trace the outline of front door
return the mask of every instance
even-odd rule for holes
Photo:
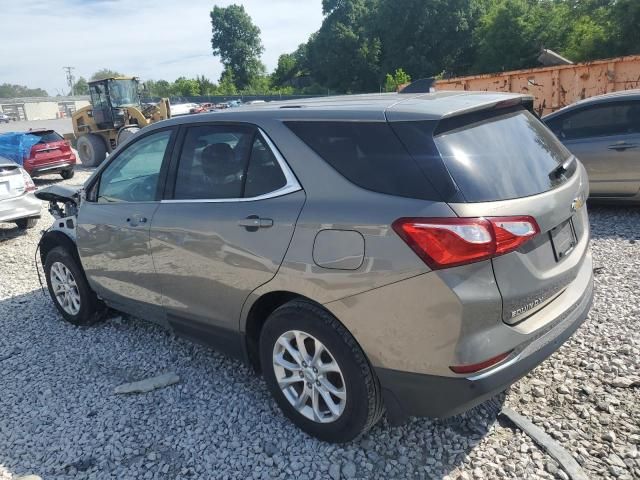
[[[151,229],[151,247],[169,321],[178,333],[215,345],[230,354],[238,354],[238,321],[243,303],[251,291],[273,278],[288,248],[305,195],[279,153],[256,128],[246,125],[203,125],[187,127],[179,156],[175,155],[168,184],[172,186],[166,200],[162,201],[153,219]]]
[[[142,137],[127,146],[106,166],[95,183],[89,187],[87,201],[83,202],[78,215],[77,240],[80,257],[89,282],[95,292],[109,303],[129,313],[154,320],[162,319],[161,297],[149,248],[149,233],[151,221],[159,205],[159,196],[163,186],[160,179],[161,167],[169,149],[173,130],[165,129]]]

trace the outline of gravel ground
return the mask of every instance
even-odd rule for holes
[[[416,418],[403,427],[390,428],[385,420],[357,442],[342,446],[324,444],[301,433],[280,414],[261,379],[238,362],[174,336],[153,325],[131,318],[115,317],[95,327],[77,328],[62,322],[49,298],[41,293],[32,261],[40,231],[51,223],[45,208],[37,228],[22,236],[9,224],[0,224],[0,480],[7,480],[31,473],[46,479],[97,478],[138,479],[162,478],[438,478],[568,478],[564,471],[525,435],[496,419],[495,411],[483,407],[453,424]],[[499,399],[533,420],[573,455],[591,478],[640,478],[640,387],[624,385],[640,375],[640,339],[638,334],[640,270],[640,210],[636,208],[591,207],[594,258],[598,267],[596,297],[590,320],[553,356]],[[113,388],[122,383],[169,372],[176,371],[182,381],[164,389],[137,395],[113,395]],[[89,173],[80,171],[69,183],[79,183]],[[53,176],[36,180],[41,185],[57,180]]]

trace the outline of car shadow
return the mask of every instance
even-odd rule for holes
[[[11,223],[6,223],[0,222],[0,243],[27,235],[28,231],[24,229],[19,229],[15,224]]]
[[[172,478],[208,465],[223,469],[235,464],[235,476],[250,477],[257,464],[274,478],[285,472],[291,462],[310,460],[323,465],[325,477],[330,464],[357,464],[356,477],[407,478],[440,478],[455,470],[494,427],[504,394],[464,415],[449,420],[412,419],[403,426],[391,427],[385,418],[362,438],[344,445],[331,445],[307,436],[282,415],[261,378],[242,363],[179,337],[152,323],[114,313],[93,327],[77,327],[63,322],[47,294],[38,289],[0,301],[0,374],[3,378],[0,399],[0,465],[15,475],[35,473],[45,478],[65,478],[72,473],[119,472],[120,476],[142,478],[150,462],[148,454],[156,451],[170,465],[162,477]],[[180,384],[138,395],[115,395],[112,390],[119,384],[156,375],[171,370],[181,377]]]

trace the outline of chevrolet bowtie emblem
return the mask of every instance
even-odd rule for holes
[[[571,212],[575,212],[584,206],[585,202],[583,195],[580,195],[574,199],[571,205]]]

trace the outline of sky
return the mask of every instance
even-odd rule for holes
[[[172,81],[181,76],[192,77],[203,74],[217,83],[223,69],[218,58],[212,55],[210,12],[214,4],[224,6],[234,3],[243,5],[255,24],[261,29],[261,38],[265,49],[262,59],[270,73],[275,68],[280,54],[291,52],[312,33],[319,29],[322,21],[321,0],[0,0],[0,9],[2,21],[0,48],[0,84],[7,83],[26,85],[31,88],[44,88],[51,95],[66,94],[68,90],[63,66],[73,66],[76,78],[83,76],[87,78],[98,69],[107,68],[143,79],[164,79]]]

